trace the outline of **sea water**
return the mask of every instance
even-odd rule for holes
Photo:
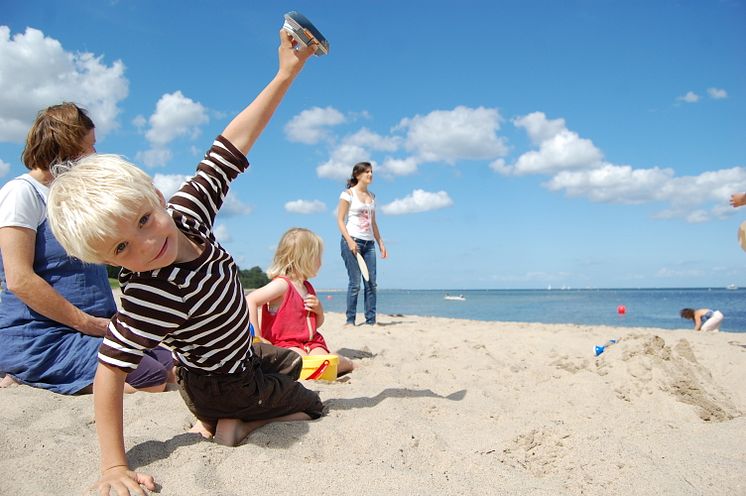
[[[746,332],[746,289],[704,288],[668,289],[564,289],[542,290],[405,290],[378,289],[377,310],[379,314],[431,316],[489,321],[501,321],[603,325],[629,327],[650,327],[670,329],[693,329],[694,322],[680,318],[679,311],[683,308],[709,308],[719,310],[726,316],[721,325],[721,332]],[[319,296],[326,310],[344,313],[346,306],[346,291],[319,291]],[[445,300],[446,295],[463,295],[464,301]],[[363,313],[363,297],[361,289],[357,313]],[[625,314],[618,313],[620,305],[624,307]],[[358,315],[359,324],[363,315]]]

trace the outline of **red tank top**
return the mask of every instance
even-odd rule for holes
[[[287,282],[289,288],[285,293],[282,303],[275,314],[270,312],[268,304],[262,306],[261,332],[263,337],[273,343],[288,341],[297,341],[303,343],[311,341],[316,333],[316,314],[305,309],[303,299],[290,280],[283,276],[277,276]],[[304,285],[309,294],[316,294],[314,288],[308,281],[304,281]]]

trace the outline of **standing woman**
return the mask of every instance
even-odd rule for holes
[[[346,325],[355,325],[356,310],[362,275],[357,260],[357,253],[361,254],[368,268],[369,280],[364,282],[364,297],[365,323],[373,326],[376,322],[376,265],[375,242],[377,242],[383,259],[387,258],[387,252],[377,226],[375,211],[375,195],[367,189],[373,180],[372,166],[368,161],[355,164],[347,184],[347,189],[341,193],[338,207],[337,222],[342,235],[341,244],[341,255],[346,267],[349,278],[346,313]]]
[[[0,383],[0,388],[18,382],[64,394],[87,392],[92,384],[97,364],[97,353],[111,316],[117,311],[105,267],[83,263],[67,255],[52,233],[46,218],[46,203],[52,176],[50,168],[53,164],[76,159],[95,152],[95,132],[93,123],[84,110],[72,103],[64,103],[41,110],[29,132],[22,157],[29,172],[7,182],[0,191],[0,371],[6,374]],[[129,390],[163,391],[171,370],[173,360],[169,351],[164,349],[145,357],[139,368],[128,376]]]

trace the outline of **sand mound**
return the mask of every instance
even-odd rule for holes
[[[595,367],[598,374],[605,377],[607,383],[613,388],[618,397],[626,401],[634,401],[645,398],[659,391],[667,393],[675,400],[695,407],[697,414],[702,420],[719,422],[732,419],[742,414],[725,391],[716,384],[710,371],[699,363],[687,339],[679,339],[673,347],[667,346],[664,340],[657,335],[630,334],[611,347],[596,360]]]

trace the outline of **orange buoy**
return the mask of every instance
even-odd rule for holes
[[[626,307],[623,305],[619,305],[617,308],[617,313],[620,315],[624,315],[626,312]]]

